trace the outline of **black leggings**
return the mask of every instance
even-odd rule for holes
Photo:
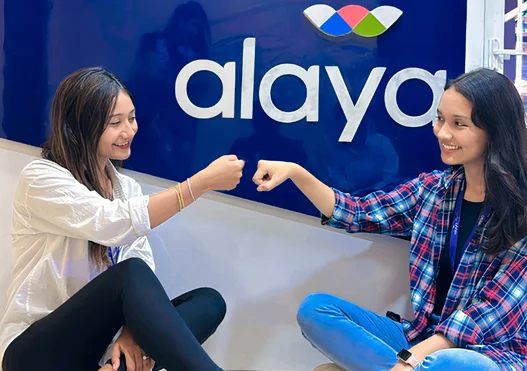
[[[32,325],[11,343],[5,354],[2,365],[4,371],[61,371],[65,370],[95,371],[99,368],[98,363],[117,331],[124,325],[129,328],[135,340],[142,350],[156,361],[156,369],[163,367],[170,371],[198,371],[221,370],[211,359],[200,345],[213,333],[224,318],[226,308],[224,300],[219,293],[211,289],[198,289],[184,295],[171,302],[158,279],[145,262],[137,258],[132,258],[113,266],[89,283],[57,309]]]

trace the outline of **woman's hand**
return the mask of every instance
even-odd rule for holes
[[[335,195],[333,190],[324,184],[306,170],[299,165],[294,163],[288,162],[268,161],[262,160],[258,162],[258,168],[253,178],[254,183],[258,186],[257,190],[261,192],[264,191],[269,191],[277,187],[288,179],[291,179],[300,190],[313,204],[320,212],[328,218],[332,216],[335,204]]]
[[[239,160],[235,155],[227,155],[221,157],[214,161],[208,166],[193,177],[191,179],[192,187],[201,188],[204,192],[212,190],[221,191],[229,191],[233,189],[238,185],[243,174],[243,168],[245,164],[243,160]]]
[[[121,334],[113,346],[112,353],[112,366],[114,371],[118,369],[120,365],[120,360],[121,354],[124,354],[126,361],[126,367],[127,371],[151,371],[153,368],[155,363],[151,358],[146,355],[136,343],[131,333],[125,325]],[[145,360],[143,356],[147,357]]]
[[[160,225],[194,201],[206,192],[214,190],[220,191],[233,190],[239,183],[242,176],[242,171],[245,163],[234,155],[227,155],[221,157],[214,161],[208,166],[196,174],[179,185],[182,192],[178,193],[173,189],[167,190],[151,195],[149,199],[148,208],[150,223],[152,229]],[[184,198],[181,201],[180,197]]]
[[[258,168],[253,177],[253,182],[258,186],[257,190],[260,192],[265,191],[270,191],[290,178],[294,169],[298,165],[288,162],[270,161],[260,160],[258,163]]]

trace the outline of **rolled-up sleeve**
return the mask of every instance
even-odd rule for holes
[[[151,269],[155,272],[155,263],[152,249],[148,240],[156,234],[152,233],[148,237],[141,237],[134,241],[132,244],[123,246],[123,253],[120,261],[132,258],[140,258],[149,265]],[[126,197],[130,199],[139,199],[143,194],[141,186],[133,179],[128,177],[124,177],[123,182],[126,182]]]
[[[390,192],[379,191],[371,193],[363,197],[354,197],[349,194],[333,189],[335,196],[335,206],[331,218],[322,217],[322,224],[343,229],[353,233],[360,232],[376,233],[405,236],[411,234],[419,198],[424,183],[428,183],[439,177],[439,173],[422,174],[422,175],[406,183],[400,185]]]
[[[27,210],[29,222],[32,228],[41,232],[61,235],[69,237],[88,240],[106,246],[117,246],[130,244],[138,238],[148,235],[151,230],[148,210],[149,196],[142,196],[132,197],[126,201],[105,199],[96,192],[90,190],[75,179],[69,172],[56,169],[43,171],[38,168],[27,167],[21,174],[20,181],[21,189],[25,190],[22,206]]]
[[[149,233],[151,229],[150,224],[150,220],[148,212],[148,208],[149,196],[135,196],[129,199],[129,207],[132,224],[135,231],[136,237],[145,236]]]

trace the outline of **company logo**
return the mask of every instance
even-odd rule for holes
[[[311,23],[318,29],[325,34],[332,37],[339,37],[344,36],[352,32],[363,37],[372,37],[379,36],[390,28],[402,15],[402,11],[397,8],[390,6],[380,6],[371,11],[359,5],[349,5],[342,8],[337,11],[328,5],[322,4],[316,4],[304,10],[304,14]]]
[[[256,38],[246,38],[243,43],[241,74],[241,88],[238,92],[240,99],[240,107],[239,118],[252,120],[255,89],[262,109],[272,119],[281,123],[293,123],[304,119],[308,122],[319,122],[319,111],[320,79],[326,74],[347,120],[339,139],[340,142],[351,142],[368,109],[388,67],[377,67],[372,70],[356,101],[353,101],[338,66],[323,66],[313,65],[306,69],[294,64],[280,64],[269,69],[260,81],[255,80]],[[191,116],[200,119],[208,119],[218,116],[228,119],[235,118],[235,104],[237,93],[237,74],[236,61],[228,62],[223,65],[211,60],[197,60],[191,62],[182,68],[175,81],[175,97],[182,110]],[[388,113],[395,122],[406,127],[421,127],[433,121],[446,80],[446,70],[437,71],[433,74],[420,68],[406,68],[396,73],[388,80],[384,93],[385,106]],[[427,112],[419,116],[411,116],[404,113],[398,105],[397,98],[400,86],[410,79],[425,82],[433,92],[433,99]],[[301,107],[293,111],[284,111],[276,107],[271,97],[271,91],[276,80],[285,75],[295,76],[305,85],[307,94]],[[193,75],[203,71],[207,71],[216,75],[222,83],[222,93],[217,103],[210,107],[199,107],[190,100],[187,87]]]

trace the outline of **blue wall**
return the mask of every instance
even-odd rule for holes
[[[303,10],[317,2],[304,0],[203,0],[194,2],[159,0],[114,1],[98,0],[3,0],[5,20],[3,71],[3,119],[0,132],[8,139],[37,146],[41,145],[49,132],[48,112],[51,99],[60,80],[75,69],[95,65],[103,65],[118,74],[135,96],[140,130],[132,146],[133,156],[124,164],[127,168],[174,180],[182,180],[196,172],[221,155],[233,153],[247,160],[245,176],[233,195],[304,213],[316,215],[316,211],[290,183],[268,194],[257,193],[251,179],[259,158],[298,162],[328,184],[357,195],[376,189],[386,189],[419,173],[443,167],[431,125],[409,128],[396,123],[386,110],[384,97],[387,83],[398,71],[413,67],[434,73],[444,69],[449,79],[463,73],[465,60],[466,3],[458,0],[434,1],[434,7],[422,0],[354,1],[370,10],[382,5],[391,5],[403,11],[403,15],[391,28],[378,37],[366,38],[353,34],[340,38],[328,37],[315,28],[303,14]],[[271,67],[288,62],[306,68],[320,65],[319,118],[317,122],[278,123],[269,118],[258,102],[258,89],[261,78]],[[236,62],[236,86],[234,118],[198,119],[190,116],[179,106],[174,93],[175,78],[184,66],[197,59],[209,59],[219,63]],[[325,66],[338,66],[355,104],[373,68],[386,67],[385,72],[352,142],[338,142],[347,121],[326,72]],[[254,110],[252,119],[240,119],[240,98],[243,44],[246,38],[256,39]],[[419,79],[403,83],[397,94],[399,106],[406,115],[421,115],[431,107],[432,90]],[[302,105],[306,96],[306,87],[296,77],[288,76],[278,79],[272,88],[271,97],[278,109],[293,111]],[[188,83],[188,96],[197,106],[213,106],[222,95],[222,86],[217,77],[208,72],[198,72]],[[328,4],[337,9],[350,4],[346,1],[330,0]]]

